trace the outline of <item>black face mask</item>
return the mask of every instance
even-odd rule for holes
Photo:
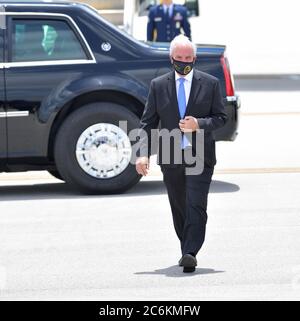
[[[194,61],[190,62],[184,62],[176,60],[173,57],[172,60],[173,58],[173,63],[172,63],[175,70],[175,71],[181,75],[186,75],[190,73],[193,68],[194,64]]]

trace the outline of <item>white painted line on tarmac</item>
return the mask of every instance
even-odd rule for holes
[[[300,112],[255,112],[251,113],[251,112],[248,113],[244,112],[246,113],[241,113],[242,116],[300,116]]]

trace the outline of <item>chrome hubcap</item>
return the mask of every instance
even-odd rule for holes
[[[126,133],[122,129],[115,125],[107,123],[98,123],[87,128],[80,136],[76,145],[76,158],[81,168],[88,174],[94,177],[103,179],[115,177],[125,170],[130,162],[132,150],[130,141]]]

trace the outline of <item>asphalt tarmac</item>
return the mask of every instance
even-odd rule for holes
[[[129,191],[121,195],[105,196],[85,196],[74,193],[67,185],[44,172],[0,174],[0,300],[34,299],[139,300],[300,300],[300,156],[298,139],[300,135],[300,91],[295,90],[273,91],[267,83],[263,89],[253,80],[237,84],[242,100],[242,110],[239,134],[235,142],[217,142],[217,164],[208,200],[208,220],[206,241],[198,256],[198,265],[195,273],[183,274],[177,263],[180,257],[180,247],[174,230],[167,196],[160,171],[152,157],[150,174]]]

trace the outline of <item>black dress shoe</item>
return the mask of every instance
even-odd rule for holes
[[[184,257],[185,257],[185,255],[191,255],[195,258],[196,262],[196,266],[197,264],[197,262],[196,257],[194,253],[186,253],[188,254],[183,255],[179,261],[178,260],[178,265],[181,266],[183,266],[182,262]]]
[[[195,271],[195,267],[184,267],[183,269],[183,273],[191,273]]]
[[[194,272],[197,265],[197,261],[195,257],[196,256],[194,256],[190,254],[186,254],[180,259],[179,264],[179,266],[183,266],[183,272],[186,273]]]

